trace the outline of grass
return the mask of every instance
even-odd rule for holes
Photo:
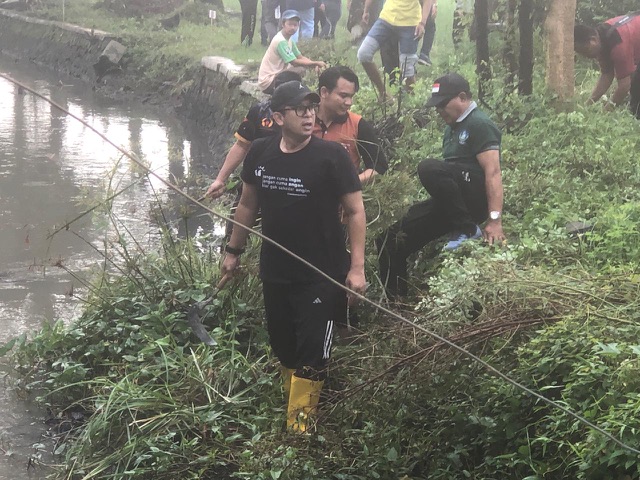
[[[125,18],[108,14],[102,9],[98,15],[96,8],[98,0],[64,0],[64,20],[67,22],[107,31],[123,37],[126,43],[132,47],[136,45],[161,46],[165,57],[177,57],[187,59],[192,62],[199,62],[203,56],[224,56],[230,58],[239,64],[245,64],[256,69],[259,64],[266,49],[260,43],[260,26],[258,21],[252,46],[241,45],[239,36],[241,20],[239,0],[225,1],[225,13],[218,12],[218,17],[213,27],[208,17],[208,8],[206,4],[188,3],[183,11],[183,20],[175,31],[165,31],[159,27],[159,15],[142,18]],[[346,29],[348,13],[345,0],[343,7],[343,14],[337,27],[335,40],[329,41],[316,39],[302,43],[301,48],[304,55],[310,49],[320,59],[334,63],[338,60],[353,67],[358,67],[356,57],[356,47],[351,43],[349,33]],[[454,52],[451,38],[453,11],[452,2],[444,2],[439,7],[437,22],[437,32],[433,50],[433,57],[436,61],[436,65],[446,65],[450,63],[448,59]],[[59,21],[63,20],[62,0],[55,0],[50,2],[43,2],[34,13],[41,17]],[[261,3],[258,2],[257,19],[261,14]],[[435,66],[429,72],[437,70]],[[363,71],[359,70],[360,75],[364,75]]]
[[[244,257],[246,275],[220,294],[207,311],[207,325],[220,345],[215,351],[194,343],[184,318],[189,305],[208,296],[218,273],[210,237],[180,240],[167,236],[160,252],[125,252],[122,274],[104,271],[84,313],[70,325],[50,324],[13,354],[23,391],[39,391],[56,419],[70,421],[81,412],[87,420],[60,436],[59,451],[64,457],[61,479],[305,479],[360,480],[396,478],[441,480],[506,478],[595,480],[640,478],[638,457],[558,411],[543,405],[416,330],[388,319],[367,307],[361,309],[363,329],[353,343],[336,347],[317,431],[303,437],[283,433],[284,407],[275,360],[267,346],[254,246]],[[505,187],[505,227],[510,243],[501,249],[473,244],[452,254],[429,258],[427,249],[412,258],[413,295],[401,309],[419,324],[456,341],[521,383],[567,406],[633,447],[639,448],[640,286],[637,261],[640,256],[640,168],[636,159],[640,146],[640,125],[626,112],[603,113],[600,106],[560,105],[544,90],[541,69],[536,69],[535,93],[521,98],[505,83],[501,60],[496,54],[485,108],[503,130],[502,168]],[[421,82],[394,115],[382,115],[370,87],[361,89],[356,107],[374,120],[391,146],[393,170],[364,191],[369,220],[367,271],[371,298],[381,298],[373,239],[400,216],[405,207],[424,196],[414,176],[418,161],[440,153],[442,125],[420,105],[429,94],[428,82]],[[238,18],[230,15],[228,25],[220,25],[226,47],[211,45],[211,25],[185,23],[175,32],[159,31],[152,18],[141,22],[103,18],[104,28],[140,39],[139,51],[155,65],[152,73],[183,61],[195,62],[205,45],[210,55],[222,51],[240,62],[262,48],[237,46]],[[473,78],[472,48],[466,43],[455,55],[447,45],[447,12],[441,9],[432,73],[454,68]],[[302,47],[348,64],[355,56],[340,28],[336,43],[310,42]],[[564,225],[575,219],[594,225],[593,232],[569,236]],[[71,3],[68,14],[89,15],[92,9]],[[580,86],[586,92],[595,75],[581,71]],[[109,252],[123,252],[117,243]]]

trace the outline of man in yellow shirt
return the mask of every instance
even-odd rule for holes
[[[419,0],[387,0],[378,18],[369,31],[358,51],[357,56],[368,76],[378,91],[379,96],[383,101],[387,98],[385,85],[373,60],[375,54],[381,46],[389,42],[398,42],[400,66],[405,85],[409,88],[415,83],[415,66],[418,60],[417,54],[419,39],[423,36],[425,28],[434,0],[424,0],[421,7]],[[363,23],[368,24],[372,0],[366,0],[362,19]]]

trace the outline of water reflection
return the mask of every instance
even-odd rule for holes
[[[60,318],[69,319],[81,312],[81,304],[68,294],[71,286],[81,295],[80,285],[66,270],[53,265],[60,262],[68,269],[81,275],[101,260],[93,247],[113,238],[114,230],[102,217],[86,216],[49,239],[49,234],[76,217],[110,193],[126,190],[113,201],[112,212],[146,250],[154,248],[157,228],[151,221],[150,206],[158,196],[174,197],[157,178],[146,176],[143,170],[85,126],[37,96],[27,93],[5,79],[0,80],[0,344],[22,333],[33,334],[45,322]],[[189,185],[191,177],[205,173],[209,176],[214,169],[204,135],[184,129],[179,120],[140,105],[117,105],[95,96],[91,89],[78,85],[76,80],[54,76],[46,72],[0,57],[0,71],[33,88],[83,120],[117,144],[132,152],[162,178],[183,185]],[[37,478],[39,474],[25,471],[26,458],[33,453],[32,445],[40,441],[42,433],[42,411],[35,416],[7,385],[0,383],[0,470],[0,480]],[[166,213],[180,231],[194,233],[198,225],[207,230],[212,228],[209,217],[196,214],[186,223],[182,221],[177,209]],[[2,450],[10,450],[14,455],[3,455]]]

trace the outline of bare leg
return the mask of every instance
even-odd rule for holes
[[[404,81],[404,85],[408,93],[412,93],[413,91],[414,85],[416,81],[415,76],[411,76],[413,77],[406,77]]]
[[[381,77],[377,67],[374,62],[362,62],[362,65],[369,78],[374,85],[377,90],[379,98],[385,100],[387,98],[385,85]]]

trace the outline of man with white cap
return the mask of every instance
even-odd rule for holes
[[[316,68],[317,71],[326,67],[325,63],[321,61],[314,61],[302,55],[292,37],[298,30],[300,23],[300,14],[294,10],[286,10],[281,17],[282,28],[273,38],[262,60],[259,71],[258,78],[258,86],[265,93],[269,94],[273,93],[274,87],[274,79],[277,74],[287,69],[293,69],[301,75],[304,75],[306,68]]]
[[[330,277],[361,294],[365,292],[364,251],[366,221],[360,181],[350,158],[342,145],[320,139],[312,135],[320,97],[296,80],[280,85],[273,94],[271,104],[274,119],[281,128],[281,134],[254,141],[242,168],[243,191],[234,219],[247,227],[252,227],[259,209],[262,216],[262,233],[316,267]],[[263,241],[260,258],[260,276],[262,280],[265,310],[270,343],[283,368],[285,391],[288,395],[287,426],[295,431],[305,431],[309,426],[309,417],[315,412],[326,375],[326,368],[330,357],[334,326],[346,312],[347,299],[343,290],[301,262],[269,242]],[[238,265],[247,237],[247,230],[236,226],[228,243],[222,266],[221,288],[231,278]],[[346,220],[351,252],[346,251],[342,226],[337,212],[341,206]]]
[[[443,141],[443,161],[436,159],[425,159],[418,166],[418,176],[431,198],[413,205],[405,216],[377,240],[380,256],[381,277],[390,298],[407,295],[407,257],[432,241],[446,235],[448,239],[443,250],[455,250],[465,241],[482,237],[490,244],[503,242],[505,238],[502,227],[503,190],[500,163],[501,133],[494,123],[480,110],[472,99],[469,82],[456,73],[450,73],[437,79],[432,88],[432,95],[426,106],[435,108],[446,124]],[[486,221],[483,230],[478,226]]]

